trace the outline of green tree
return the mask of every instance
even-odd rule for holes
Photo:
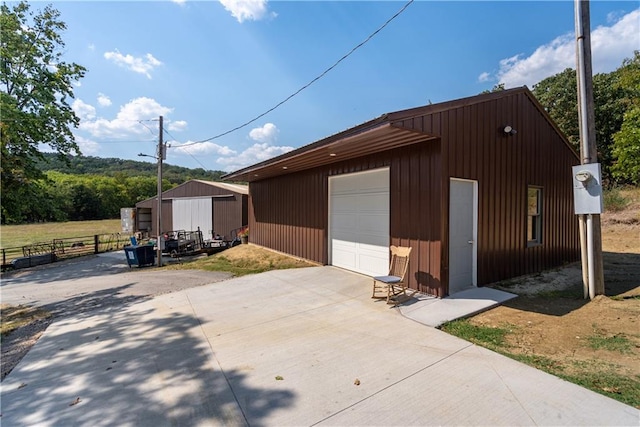
[[[579,132],[577,106],[577,86],[575,70],[568,68],[562,72],[547,78],[538,83],[533,86],[533,93],[555,122],[565,134],[573,146],[577,149],[579,148]]]
[[[621,101],[626,109],[620,129],[613,137],[613,157],[615,162],[613,166],[613,175],[623,183],[640,184],[640,51],[635,51],[633,58],[625,60],[622,66],[618,71],[618,78],[615,84],[625,95]]]
[[[614,139],[613,156],[617,159],[613,167],[613,174],[622,181],[638,185],[640,182],[640,106],[632,108],[625,113],[621,130],[614,135]]]
[[[501,83],[494,85],[492,89],[490,90],[485,90],[480,93],[485,94],[496,92],[500,92],[505,90],[505,83]]]
[[[616,167],[617,173],[612,173],[616,162],[614,150],[614,135],[621,130],[627,112],[637,101],[640,97],[640,56],[636,50],[633,59],[625,59],[621,67],[610,73],[596,74],[593,79],[595,112],[596,141],[598,160],[601,164],[604,182],[611,185],[625,181],[624,174]],[[580,150],[576,72],[570,68],[544,80],[533,86],[533,93],[565,134],[576,150]]]
[[[22,1],[11,8],[5,4],[0,5],[0,110],[2,115],[0,119],[1,176],[0,189],[2,195],[1,218],[2,223],[26,221],[24,205],[25,188],[34,184],[43,175],[36,166],[38,160],[42,158],[41,145],[47,145],[57,153],[67,154],[80,152],[70,128],[78,126],[79,120],[68,103],[73,96],[73,83],[84,76],[85,68],[75,63],[68,63],[62,60],[64,44],[61,34],[66,28],[66,24],[60,20],[60,13],[50,5],[37,13],[32,12],[28,3]]]

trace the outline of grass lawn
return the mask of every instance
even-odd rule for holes
[[[4,225],[0,226],[0,247],[5,248],[19,247],[33,243],[48,242],[57,239],[91,236],[98,234],[104,234],[121,233],[121,219],[111,219],[109,220],[83,221],[74,221],[55,223],[43,223],[19,225]]]

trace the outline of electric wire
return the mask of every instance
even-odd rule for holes
[[[185,148],[183,151],[195,160],[205,171],[209,170],[206,166],[202,164],[198,158],[194,156],[191,152]],[[177,142],[177,138],[170,133],[167,129],[163,128],[163,132],[173,140]],[[179,146],[175,148],[181,148],[184,146],[182,145]],[[171,141],[167,141],[168,144]]]
[[[372,33],[363,41],[350,50],[347,54],[344,55],[332,65],[316,77],[296,91],[275,105],[264,112],[238,126],[209,138],[188,143],[181,145],[183,147],[214,140],[243,128],[256,121],[275,110],[323,77],[351,55],[357,50],[368,42],[402,13],[415,1],[413,0],[409,0],[402,8],[391,17],[381,26]]]

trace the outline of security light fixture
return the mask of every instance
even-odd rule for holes
[[[503,128],[503,132],[507,135],[515,135],[517,132],[512,126],[508,125]]]

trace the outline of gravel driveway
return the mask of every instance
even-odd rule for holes
[[[117,305],[123,306],[159,295],[222,281],[233,277],[228,273],[197,270],[160,270],[154,267],[128,267],[123,250],[67,260],[52,264],[3,273],[1,277],[0,290],[3,304],[36,306],[47,310],[53,314],[52,318],[36,322],[16,330],[2,341],[2,354],[1,379],[5,378],[37,341],[41,334],[53,320],[80,313]],[[172,259],[166,262],[177,262]]]

